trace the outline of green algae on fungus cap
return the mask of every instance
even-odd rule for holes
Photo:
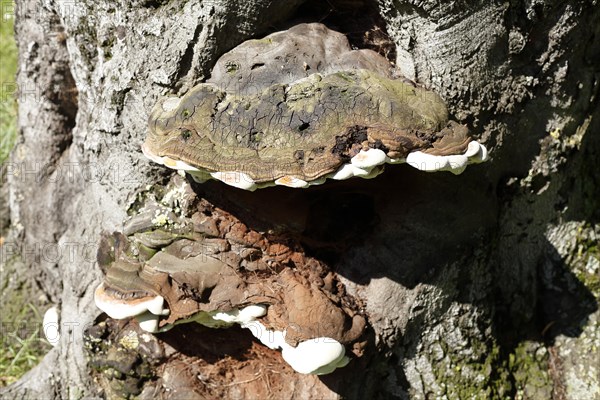
[[[154,107],[149,118],[149,132],[142,148],[147,158],[170,167],[188,172],[199,182],[213,178],[246,190],[276,185],[301,188],[324,183],[327,178],[339,180],[355,177],[372,178],[382,172],[384,163],[406,163],[424,171],[446,170],[460,174],[468,164],[486,160],[487,152],[484,146],[470,139],[466,127],[449,120],[445,104],[438,95],[400,79],[391,79],[389,62],[375,52],[364,50],[352,50],[344,36],[317,24],[304,24],[269,36],[270,40],[248,41],[220,58],[209,81],[198,85],[180,98],[170,97],[162,100]],[[298,51],[298,35],[306,31],[303,52]],[[290,63],[286,54],[294,54],[291,64],[282,75],[276,72]]]

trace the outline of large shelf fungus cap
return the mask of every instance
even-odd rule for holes
[[[424,171],[446,170],[460,174],[468,164],[484,161],[487,157],[486,147],[470,140],[466,127],[448,120],[448,112],[442,99],[435,93],[390,76],[391,67],[385,58],[369,50],[352,50],[345,37],[318,24],[301,24],[287,31],[275,33],[263,39],[245,42],[220,58],[210,80],[195,87],[180,98],[165,98],[154,107],[149,118],[149,133],[141,149],[149,159],[169,167],[188,172],[200,182],[213,179],[247,190],[276,185],[301,188],[324,183],[327,178],[337,180],[355,177],[371,178],[381,173],[383,164],[406,162]]]

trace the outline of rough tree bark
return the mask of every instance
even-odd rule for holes
[[[373,345],[362,359],[326,378],[276,393],[282,395],[360,398],[454,398],[522,396],[529,398],[600,398],[598,371],[600,339],[597,305],[599,289],[600,108],[597,103],[600,72],[600,8],[596,1],[512,0],[506,2],[382,0],[376,5],[384,24],[363,27],[372,44],[393,42],[399,72],[442,95],[456,119],[470,125],[491,150],[492,160],[458,175],[422,173],[405,166],[392,167],[375,180],[358,180],[281,195],[268,190],[249,194],[211,182],[203,195],[213,202],[222,193],[235,208],[288,199],[310,205],[307,233],[328,239],[334,234],[353,245],[340,253],[307,249],[334,267],[350,292],[364,302]],[[9,272],[33,279],[61,312],[62,338],[37,368],[0,393],[3,398],[89,398],[103,395],[89,371],[82,334],[100,313],[93,303],[93,290],[102,278],[94,258],[101,231],[119,230],[138,194],[171,173],[146,162],[139,150],[144,137],[148,110],[165,94],[181,94],[205,78],[218,57],[242,41],[313,18],[299,0],[286,2],[213,0],[209,1],[125,1],[116,6],[110,1],[29,0],[17,2],[16,30],[19,49],[19,141],[4,171],[8,179],[12,229],[3,251],[20,251],[22,261]],[[361,2],[334,2],[331,20],[355,17]],[[61,257],[44,254],[49,247]],[[354,376],[353,384],[339,383]]]

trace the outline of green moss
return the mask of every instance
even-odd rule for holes
[[[548,372],[548,352],[544,346],[534,342],[525,341],[519,344],[509,356],[508,361],[508,366],[513,379],[516,393],[515,398],[536,399],[550,399],[552,395],[553,384]]]
[[[153,187],[149,186],[145,190],[138,192],[134,200],[127,210],[127,215],[131,217],[132,216],[137,215],[151,194],[150,189]],[[156,188],[160,188],[162,185],[155,185]]]
[[[230,61],[226,63],[226,65],[227,73],[234,74],[239,70],[240,66],[235,62]]]
[[[473,340],[470,344],[470,351],[457,353],[453,351],[451,347],[443,342],[439,343],[443,352],[444,356],[441,360],[432,361],[433,370],[436,377],[437,384],[443,389],[443,393],[436,393],[437,396],[445,395],[449,399],[498,399],[505,398],[511,391],[512,387],[505,364],[500,355],[500,347],[493,343],[490,344]]]
[[[600,298],[600,273],[597,271],[589,271],[586,269],[584,270],[577,270],[575,274],[579,281],[581,281],[587,288],[596,298]],[[600,261],[600,258],[596,258],[596,262]]]
[[[449,399],[546,399],[551,398],[553,385],[548,373],[548,353],[543,345],[533,342],[523,342],[507,356],[496,342],[490,343],[471,341],[469,351],[456,352],[443,342],[438,343],[441,347],[444,356],[440,359],[438,351],[438,360],[431,360],[436,380],[436,384],[442,389],[442,393],[435,393],[436,397],[445,397]]]
[[[600,298],[600,245],[597,239],[598,233],[595,233],[593,228],[588,224],[584,224],[577,229],[576,239],[576,243],[567,258],[567,262],[577,277],[588,289],[596,298]]]
[[[341,71],[342,72],[337,72],[336,75],[337,75],[344,80],[350,83],[354,83],[354,79],[355,80],[352,74],[350,73],[345,72]]]
[[[264,38],[260,39],[253,39],[252,42],[257,43],[263,44],[267,44],[267,45],[272,43],[272,39],[270,38]]]

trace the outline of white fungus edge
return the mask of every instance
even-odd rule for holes
[[[327,179],[344,180],[355,177],[366,179],[374,178],[383,172],[382,163],[397,164],[405,163],[424,172],[448,171],[457,175],[462,173],[468,165],[488,161],[488,155],[487,148],[475,140],[468,143],[467,150],[462,154],[443,156],[437,156],[418,151],[409,153],[406,158],[390,159],[381,149],[370,149],[366,151],[362,150],[347,163],[340,166],[337,171],[312,181],[307,181],[290,176],[283,177],[271,182],[256,183],[247,173],[236,171],[221,171],[211,172],[194,167],[182,161],[154,155],[142,144],[142,150],[145,156],[151,160],[167,167],[187,172],[199,183],[203,183],[210,179],[214,179],[238,188],[251,191],[258,189],[277,185],[295,188],[305,188],[311,186],[323,184]]]
[[[321,375],[331,373],[336,369],[348,365],[349,359],[345,354],[345,347],[337,341],[331,338],[321,337],[307,340],[300,343],[295,348],[285,341],[286,331],[280,331],[268,330],[263,324],[258,321],[254,321],[241,326],[249,329],[256,338],[269,348],[274,349],[281,349],[282,353],[282,358],[297,372],[304,374],[312,374]]]
[[[145,311],[134,315],[141,329],[151,333],[164,332],[181,323],[197,322],[210,328],[217,328],[228,327],[236,323],[243,328],[249,329],[254,336],[263,344],[272,349],[281,349],[283,359],[297,372],[304,374],[314,374],[319,375],[331,373],[336,369],[347,365],[349,359],[345,354],[345,347],[334,339],[323,337],[315,338],[301,342],[295,347],[288,344],[285,340],[286,331],[269,330],[256,319],[265,315],[268,307],[258,304],[225,312],[220,311],[200,312],[188,319],[179,321],[159,329],[159,316],[149,311]],[[120,319],[114,317],[107,312],[111,318]]]
[[[104,285],[103,283],[99,285],[94,294],[94,298],[96,306],[110,317],[114,319],[122,319],[136,316],[144,313],[149,312],[155,315],[168,315],[169,311],[168,309],[164,307],[164,298],[161,296],[156,296],[144,301],[140,301],[133,304],[129,302],[111,298],[107,299],[108,296],[104,295]]]

